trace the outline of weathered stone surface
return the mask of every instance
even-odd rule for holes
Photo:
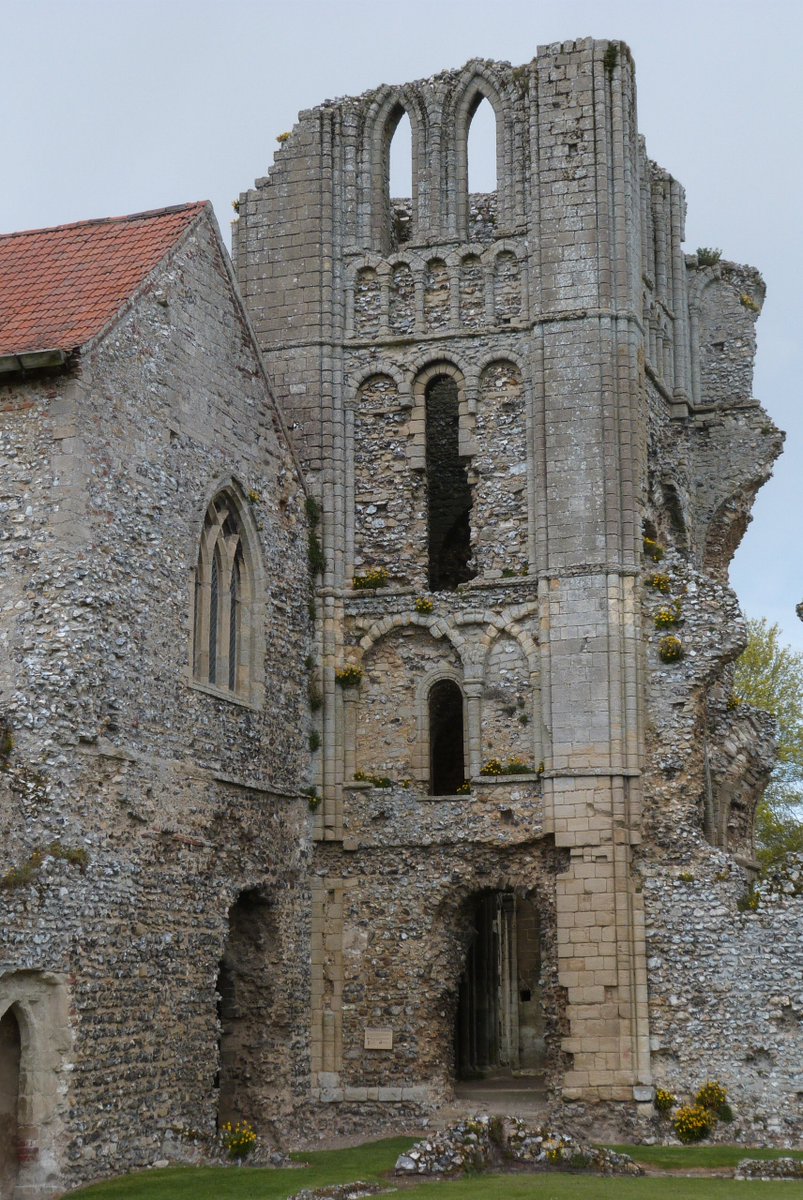
[[[19,1069],[20,1156],[4,1151],[0,1170],[40,1189],[213,1150],[216,1122],[243,1117],[257,1127],[260,1157],[316,1124],[349,1133],[414,1120],[452,1098],[458,1075],[526,1072],[578,1126],[605,1118],[637,1132],[656,1082],[686,1096],[715,1074],[734,1102],[737,1135],[779,1141],[800,1135],[801,903],[798,873],[760,888],[758,907],[739,907],[753,872],[753,812],[773,763],[771,724],[732,697],[732,667],[745,635],[726,569],[783,439],[751,394],[754,327],[764,288],[754,269],[683,255],[683,189],[649,158],[636,133],[634,68],[626,45],[585,40],[545,47],[523,68],[488,61],[305,111],[266,176],[241,197],[233,244],[243,307],[209,216],[204,213],[98,339],[76,350],[63,369],[5,378],[0,389],[0,893],[0,1013],[9,1078]],[[203,675],[196,652],[215,588],[216,604],[247,605],[250,658],[240,679]],[[470,117],[483,98],[496,109],[499,140],[497,193],[468,196],[466,148]],[[413,198],[388,196],[387,147],[403,108],[413,123]],[[247,546],[241,599],[203,557],[207,539],[219,549]],[[321,569],[310,597],[308,552]],[[366,1028],[393,1032],[375,1049]],[[1,1111],[9,1146],[15,1118]]]

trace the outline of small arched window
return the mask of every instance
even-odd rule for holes
[[[465,781],[465,762],[463,720],[463,696],[459,685],[452,679],[440,679],[429,690],[428,703],[430,761],[430,795],[453,795]]]
[[[233,495],[227,491],[218,495],[209,506],[204,523],[195,576],[193,660],[193,674],[196,681],[242,696],[248,696],[251,680],[251,659],[253,580],[239,507]]]

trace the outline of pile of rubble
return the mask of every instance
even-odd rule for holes
[[[409,1151],[399,1156],[395,1168],[398,1175],[424,1174],[445,1175],[505,1166],[537,1166],[549,1169],[587,1171],[607,1175],[643,1175],[643,1170],[628,1156],[577,1142],[571,1135],[543,1127],[536,1129],[530,1128],[520,1118],[477,1115],[415,1144]]]
[[[327,1186],[315,1189],[303,1189],[289,1197],[288,1200],[362,1200],[388,1191],[382,1185],[369,1183],[361,1181],[345,1184]]]
[[[735,1180],[745,1180],[803,1179],[803,1160],[796,1159],[789,1157],[783,1157],[772,1159],[747,1159],[740,1161],[736,1169]]]

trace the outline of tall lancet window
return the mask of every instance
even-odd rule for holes
[[[207,510],[196,567],[193,660],[193,674],[196,681],[243,696],[248,694],[251,674],[252,612],[253,586],[247,545],[237,503],[231,493],[227,491],[216,496]]]

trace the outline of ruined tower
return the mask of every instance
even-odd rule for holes
[[[314,923],[314,1067],[322,1094],[345,1101],[435,1097],[445,1080],[476,1069],[546,1069],[568,1096],[631,1099],[650,1083],[643,911],[630,860],[641,831],[644,654],[638,589],[647,480],[647,376],[657,379],[666,412],[687,412],[690,396],[688,335],[666,318],[685,300],[681,191],[667,179],[659,204],[636,128],[632,61],[625,46],[587,41],[549,49],[523,68],[477,60],[432,79],[323,105],[301,116],[268,177],[240,199],[235,254],[241,286],[299,447],[310,488],[321,501],[325,567],[318,599],[318,642],[323,701],[316,775],[322,793]],[[467,142],[472,116],[486,98],[496,117],[497,190],[484,196],[468,193]],[[389,195],[389,146],[404,114],[412,125],[412,197],[399,201]],[[659,225],[660,268],[644,311],[644,262],[652,252],[652,210]],[[471,931],[483,968],[465,966]],[[375,1027],[385,1030],[384,1050],[371,1049]]]
[[[316,819],[312,941],[312,1088],[320,1100],[347,1106],[438,1102],[473,1079],[509,1074],[571,1100],[650,1101],[652,1080],[672,1083],[704,1069],[693,1041],[674,1022],[669,978],[689,1000],[699,992],[699,964],[677,952],[678,872],[690,862],[708,879],[706,955],[710,960],[717,894],[733,910],[752,865],[752,814],[771,763],[766,722],[729,702],[729,668],[744,635],[725,571],[781,442],[751,393],[754,323],[764,286],[754,270],[683,254],[684,194],[677,182],[649,160],[637,131],[633,62],[624,44],[586,40],[543,48],[525,67],[477,60],[419,83],[387,87],[303,112],[265,177],[240,198],[233,245],[238,278],[321,514],[323,567],[316,598],[317,655],[312,665],[314,780],[323,800]],[[493,194],[468,193],[468,135],[475,112],[487,100],[495,115],[497,187]],[[412,129],[412,195],[396,200],[389,187],[390,143],[406,118]],[[723,1009],[707,1016],[723,1043]]]

